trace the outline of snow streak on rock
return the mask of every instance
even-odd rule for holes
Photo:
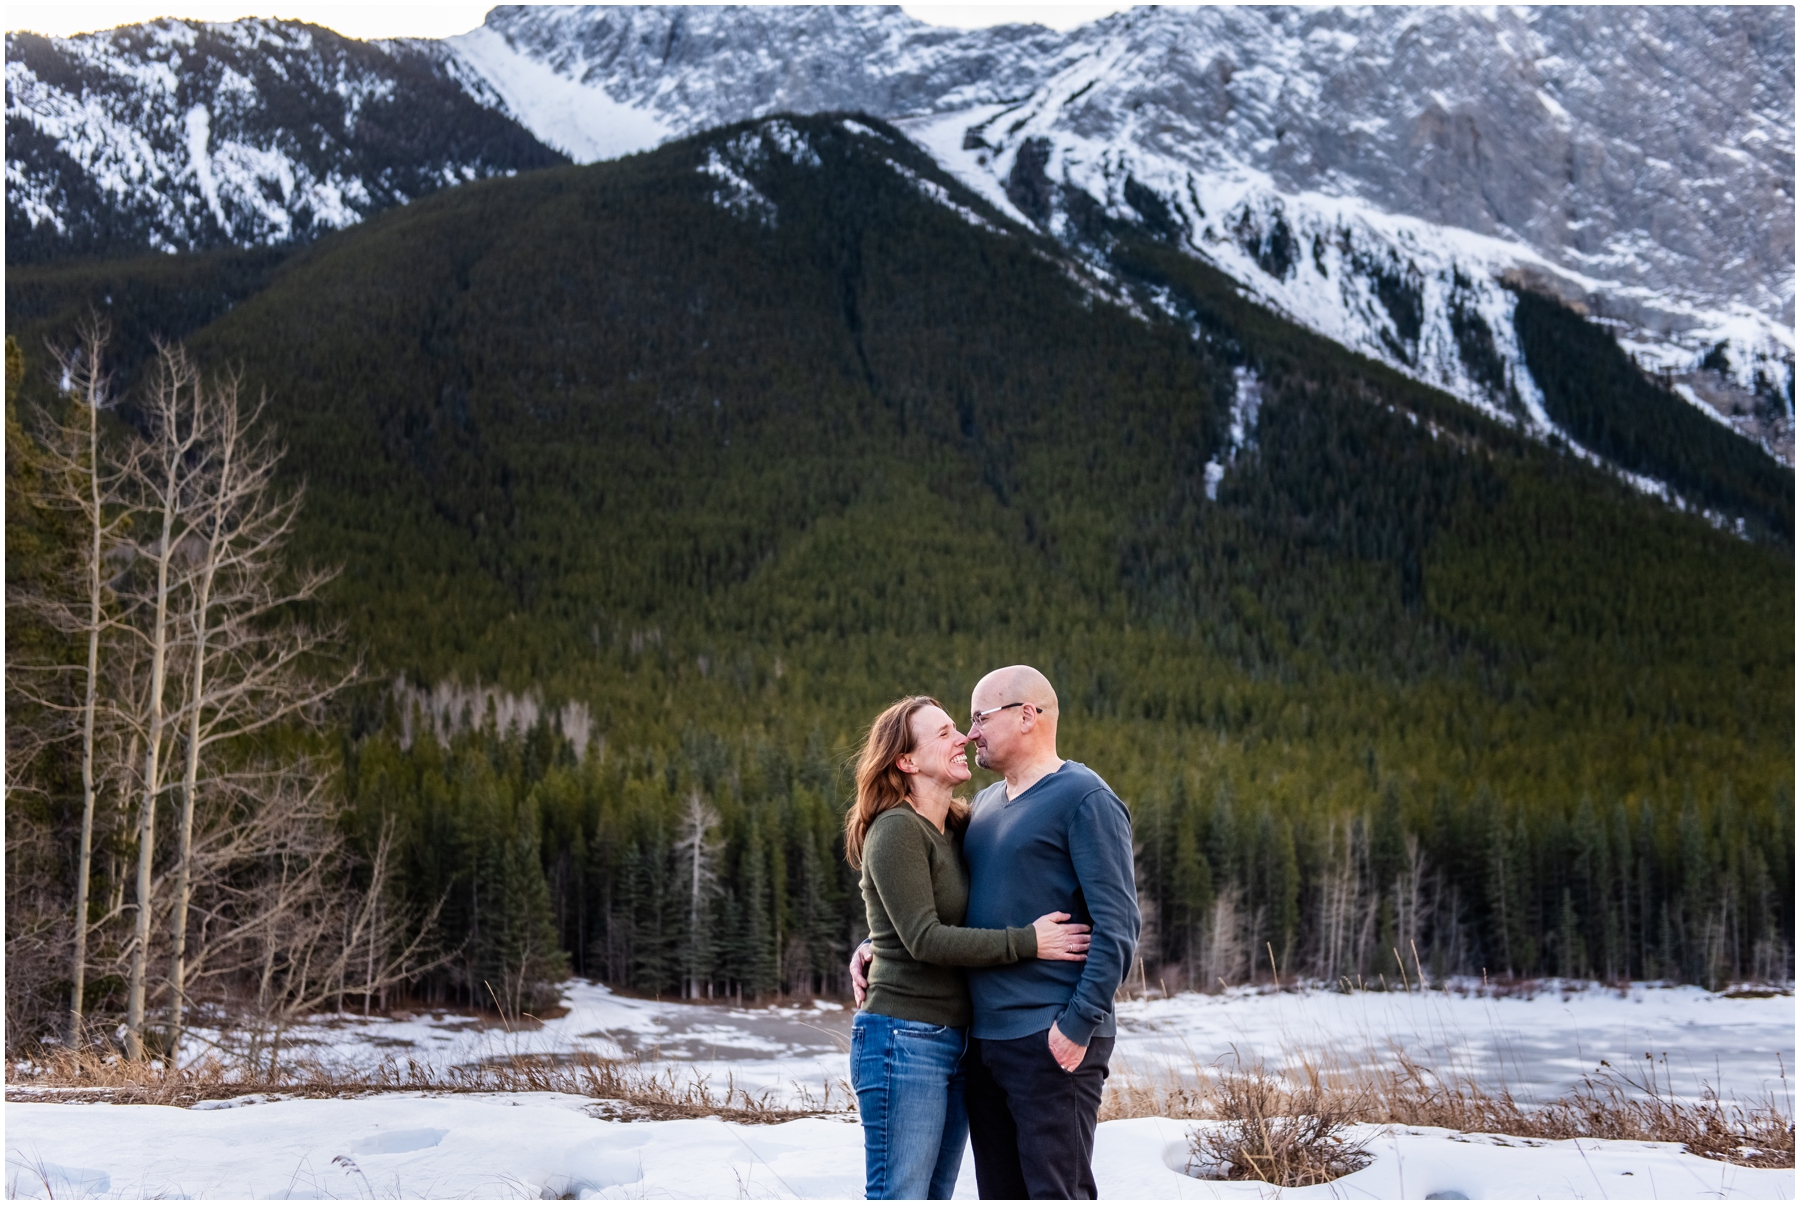
[[[747,176],[767,167],[772,157],[778,155],[797,166],[816,168],[823,166],[821,159],[803,134],[789,122],[777,119],[734,136],[721,146],[709,148],[706,160],[698,170],[720,182],[710,197],[714,203],[740,217],[756,220],[761,225],[773,228],[777,223],[777,207]]]
[[[1234,369],[1234,393],[1226,445],[1216,457],[1205,466],[1205,491],[1208,499],[1215,499],[1228,466],[1235,461],[1240,452],[1254,448],[1256,423],[1262,399],[1260,381],[1252,369],[1240,367]]]

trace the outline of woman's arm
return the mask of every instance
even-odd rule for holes
[[[979,929],[945,925],[938,918],[931,880],[928,839],[915,823],[878,823],[870,829],[864,851],[864,865],[902,944],[914,960],[935,965],[975,967],[1010,964],[1037,955],[1037,935],[1034,928]]]

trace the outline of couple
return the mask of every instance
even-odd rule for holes
[[[861,880],[871,937],[854,954],[850,969],[860,1004],[852,1034],[851,1075],[865,1132],[867,1196],[872,1199],[949,1199],[969,1139],[982,1198],[1095,1198],[1091,1159],[1100,1101],[1114,1039],[1113,996],[1133,958],[1139,928],[1129,816],[1122,802],[1092,770],[1057,756],[1057,697],[1046,677],[1027,665],[988,673],[974,689],[966,734],[933,698],[904,698],[877,716],[858,761],[856,799],[846,818],[846,851]],[[970,776],[965,745],[974,742],[979,765],[1005,776],[967,803],[953,794]]]

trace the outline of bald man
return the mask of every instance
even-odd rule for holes
[[[1030,666],[1016,665],[988,673],[972,692],[970,731],[978,764],[1005,777],[976,796],[963,846],[972,882],[965,925],[982,929],[1027,925],[1047,910],[1060,910],[1093,929],[1086,962],[1031,960],[967,972],[975,1016],[965,1065],[967,1110],[980,1195],[989,1199],[1093,1199],[1098,1195],[1091,1160],[1101,1096],[1116,1031],[1111,1002],[1133,959],[1140,926],[1129,815],[1121,800],[1094,771],[1057,755],[1058,699],[1047,677]]]

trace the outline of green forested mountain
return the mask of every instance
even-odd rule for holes
[[[1095,766],[1134,808],[1152,983],[1207,985],[1260,972],[1393,979],[1396,950],[1431,971],[1723,979],[1789,973],[1793,930],[1793,476],[1746,444],[1687,441],[1677,468],[1754,538],[1729,535],[1253,306],[1225,279],[1138,229],[1095,226],[1117,275],[1108,282],[986,208],[885,127],[821,117],[733,127],[618,162],[467,185],[390,212],[275,263],[230,256],[9,273],[9,321],[28,346],[103,291],[124,330],[186,335],[195,353],[265,389],[307,496],[302,556],[346,567],[329,596],[372,670],[341,721],[345,782],[365,832],[393,814],[407,835],[406,893],[445,904],[442,936],[459,961],[419,990],[468,998],[499,976],[546,978],[564,966],[645,991],[829,991],[862,920],[837,836],[860,726],[899,693],[934,692],[959,716],[981,672],[1019,659],[1042,666],[1062,693],[1064,754]],[[1568,367],[1563,398],[1654,469],[1682,432],[1631,436],[1632,412],[1596,392],[1642,385]],[[1544,318],[1531,362],[1577,354],[1587,328],[1573,316]],[[1228,434],[1243,390],[1260,397],[1251,439],[1237,448]],[[185,297],[178,314],[139,299]]]

